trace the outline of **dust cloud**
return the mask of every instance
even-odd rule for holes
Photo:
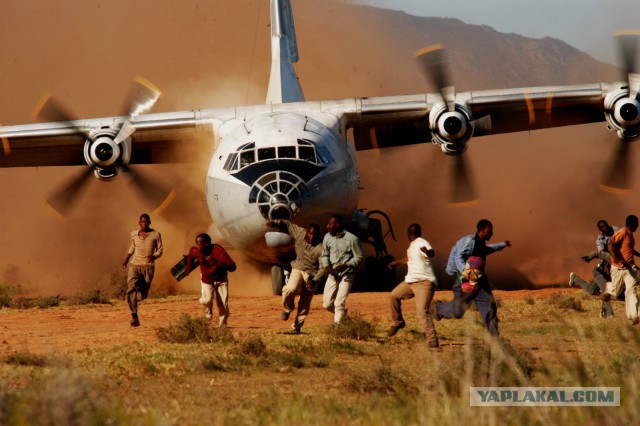
[[[164,90],[155,112],[263,103],[270,64],[268,9],[267,0],[158,2],[148,0],[75,3],[68,1],[3,2],[0,6],[4,26],[0,27],[0,122],[6,125],[32,122],[31,110],[44,93],[52,93],[81,118],[118,115],[132,77],[142,75]],[[439,271],[456,239],[473,231],[478,219],[485,217],[495,222],[495,241],[510,239],[514,246],[490,259],[488,272],[497,286],[504,288],[562,283],[571,270],[587,276],[591,269],[577,258],[594,247],[597,219],[604,218],[620,226],[627,214],[638,211],[634,195],[622,198],[600,192],[595,188],[616,140],[602,124],[475,139],[467,153],[481,200],[479,205],[463,209],[447,207],[448,161],[432,144],[357,154],[362,181],[361,207],[385,210],[391,217],[400,241],[388,244],[391,252],[401,258],[407,245],[404,231],[410,222],[422,223],[425,236],[435,246]],[[418,20],[396,12],[385,12],[342,2],[301,0],[293,2],[301,61],[296,67],[308,100],[411,93],[436,90],[423,81],[412,64],[412,51],[438,40],[454,50],[454,75],[458,90],[609,81],[618,77],[614,70],[580,56],[574,65],[536,59],[490,55],[502,36],[487,32],[486,47],[479,46],[474,31],[458,22]],[[67,294],[90,288],[107,288],[124,277],[119,265],[128,245],[128,234],[137,227],[138,214],[152,209],[122,178],[108,183],[91,181],[68,219],[60,222],[42,207],[40,200],[81,168],[35,168],[31,169],[0,169],[0,282],[20,283],[27,291],[40,294]],[[161,217],[152,215],[152,226],[162,232],[166,253],[157,265],[154,292],[198,291],[197,273],[177,285],[168,271],[192,245],[197,233],[212,229],[203,193],[207,166],[212,150],[211,142],[202,144],[202,164],[139,166],[160,180],[175,185],[178,196]],[[229,250],[240,267],[230,277],[232,294],[270,294],[268,268]],[[465,30],[476,43],[465,48]],[[526,41],[530,49],[541,48],[535,41]],[[455,31],[442,30],[455,23]]]

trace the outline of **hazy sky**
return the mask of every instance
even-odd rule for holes
[[[640,0],[449,0],[352,0],[353,2],[391,9],[399,9],[414,15],[457,18],[467,23],[488,25],[501,32],[514,33],[536,38],[548,36],[562,40],[577,48],[586,52],[598,59],[617,64],[617,54],[612,39],[613,32],[618,29],[640,28]]]

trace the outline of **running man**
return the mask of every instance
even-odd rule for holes
[[[363,256],[358,238],[344,229],[344,218],[340,215],[332,215],[327,225],[327,233],[323,240],[323,248],[321,258],[321,262],[324,269],[324,273],[328,275],[323,294],[323,307],[334,314],[334,324],[339,325],[341,321],[346,315],[346,299],[352,287],[355,271]]]
[[[392,324],[387,333],[389,337],[393,336],[401,329],[405,327],[405,322],[402,315],[401,304],[403,300],[415,297],[416,311],[420,324],[427,339],[429,347],[438,348],[438,340],[430,311],[430,305],[437,285],[437,281],[430,260],[436,255],[429,242],[422,238],[421,228],[420,224],[411,224],[407,231],[410,244],[405,258],[391,262],[389,268],[395,267],[399,264],[408,264],[408,271],[404,280],[393,289],[390,296],[390,303]]]
[[[226,328],[229,315],[228,288],[228,272],[232,272],[236,270],[236,265],[224,248],[217,244],[213,244],[210,235],[203,233],[196,236],[196,245],[190,248],[184,274],[188,275],[194,268],[194,260],[198,260],[201,273],[201,297],[199,301],[205,308],[205,316],[209,321],[213,315],[212,309],[214,297],[218,312],[218,328]]]
[[[144,213],[139,216],[139,229],[131,232],[129,249],[122,262],[122,266],[125,270],[129,266],[127,280],[128,286],[126,297],[131,313],[131,326],[136,327],[140,326],[138,314],[138,300],[142,300],[146,299],[154,276],[155,264],[155,260],[161,257],[163,253],[163,246],[160,233],[150,227],[151,222],[149,214]]]
[[[287,283],[282,290],[282,304],[283,308],[280,318],[284,321],[288,320],[291,313],[295,308],[295,296],[299,293],[298,307],[296,315],[292,325],[292,334],[299,334],[306,318],[309,313],[312,299],[318,285],[324,277],[326,271],[319,266],[320,258],[322,252],[321,235],[317,224],[310,224],[306,228],[299,226],[288,220],[279,220],[266,224],[271,227],[281,224],[285,226],[289,235],[294,238],[296,258],[291,263],[292,270]]]
[[[468,235],[460,239],[451,250],[446,269],[447,274],[456,276],[456,280],[452,288],[454,295],[454,301],[443,303],[436,302],[436,319],[447,318],[462,318],[470,304],[475,301],[478,310],[489,333],[495,336],[499,336],[498,329],[497,307],[486,274],[482,273],[476,286],[462,279],[463,272],[472,268],[483,270],[486,263],[486,257],[495,252],[511,246],[510,241],[487,245],[486,242],[491,240],[493,233],[493,225],[489,220],[481,219],[477,224],[476,233]]]

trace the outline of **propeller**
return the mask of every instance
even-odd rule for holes
[[[58,218],[62,219],[66,216],[84,188],[89,180],[89,176],[93,173],[93,169],[91,167],[87,167],[67,181],[45,198],[44,205]]]
[[[614,153],[605,170],[600,188],[605,191],[620,194],[627,193],[630,187],[630,163],[632,154],[631,147],[631,142],[638,137],[637,123],[631,125],[629,130],[623,127],[618,132],[618,140]],[[640,38],[640,31],[634,30],[626,30],[615,33],[623,73],[623,77],[627,82],[629,90],[629,100],[639,101],[638,96],[638,91],[640,84],[640,76],[636,69],[638,54],[638,46]],[[632,124],[637,120],[638,108],[631,103],[627,102],[620,107],[619,111],[608,111],[615,119],[627,121]]]
[[[414,56],[420,70],[430,79],[432,84],[436,86],[440,92],[442,99],[447,105],[448,111],[453,111],[455,107],[452,97],[455,93],[450,77],[449,61],[445,54],[443,44],[435,44],[426,47],[415,52]]]
[[[626,30],[616,32],[615,35],[617,39],[618,48],[622,66],[623,78],[629,83],[629,96],[632,98],[637,98],[640,81],[640,76],[637,72],[636,67],[637,60],[638,42],[640,31],[636,30]]]
[[[155,215],[160,215],[175,197],[176,193],[174,189],[154,179],[140,169],[134,170],[127,165],[123,165],[122,169],[128,176],[130,180],[129,183],[133,185],[140,193],[142,197],[148,201],[150,205],[155,206],[155,208],[152,213]]]
[[[630,167],[630,142],[621,140],[618,140],[614,154],[607,167],[600,188],[604,191],[612,193],[621,194],[627,193],[629,189]]]
[[[124,111],[123,115],[129,118],[123,124],[118,134],[114,139],[115,143],[119,144],[130,136],[135,132],[135,128],[132,123],[140,115],[149,112],[153,107],[159,98],[161,94],[160,90],[152,83],[141,77],[136,78],[125,103]]]
[[[146,200],[156,207],[155,214],[160,209],[166,207],[175,196],[173,189],[161,183],[138,170],[134,170],[123,161],[117,148],[135,132],[135,119],[140,115],[149,112],[160,96],[160,92],[158,88],[143,78],[137,77],[134,81],[127,99],[124,115],[126,118],[119,128],[109,130],[117,132],[115,137],[103,134],[92,139],[91,134],[93,129],[87,129],[80,126],[77,118],[55,99],[50,95],[46,95],[38,104],[34,112],[36,118],[44,121],[63,122],[70,123],[75,133],[88,140],[89,148],[85,148],[85,157],[89,163],[88,167],[45,197],[45,205],[51,209],[58,217],[63,218],[70,210],[93,173],[100,179],[108,180],[116,176],[120,168],[129,177],[129,181],[141,194]],[[104,159],[106,165],[93,163]]]
[[[479,202],[476,193],[470,169],[466,163],[464,156],[461,155],[452,157],[451,162],[450,171],[451,181],[449,201],[449,205],[455,207],[464,207],[478,204]]]
[[[441,146],[444,152],[451,156],[449,177],[450,187],[449,206],[465,206],[478,203],[471,171],[468,164],[462,156],[474,128],[491,129],[491,119],[489,115],[475,119],[470,119],[471,115],[455,105],[455,91],[449,67],[449,60],[446,55],[442,44],[435,44],[419,50],[414,54],[418,67],[431,83],[436,86],[445,105],[445,111],[432,111],[433,114],[438,114],[437,123],[437,130],[432,127],[432,131],[438,131],[443,138]]]

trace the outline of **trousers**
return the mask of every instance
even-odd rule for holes
[[[495,336],[499,336],[498,327],[497,306],[487,279],[485,275],[480,281],[476,290],[472,293],[463,293],[460,281],[459,274],[452,288],[454,298],[451,302],[439,303],[436,304],[436,314],[446,318],[462,318],[464,314],[472,302],[475,302],[482,319],[489,333]]]
[[[402,314],[401,304],[402,300],[410,299],[415,297],[416,311],[419,322],[429,343],[437,343],[438,341],[432,317],[430,311],[430,305],[434,295],[435,287],[434,283],[426,280],[412,283],[401,282],[393,289],[390,296],[390,304],[392,320],[392,325],[397,326],[404,322]]]
[[[312,300],[315,290],[315,285],[310,291],[305,284],[310,277],[310,273],[293,268],[292,269],[287,285],[282,289],[282,303],[284,312],[292,312],[295,308],[294,300],[297,293],[300,292],[300,296],[298,302],[298,309],[292,327],[293,329],[300,330],[303,325],[306,318],[309,313]]]
[[[219,281],[212,284],[201,282],[201,297],[199,302],[204,305],[208,312],[211,312],[214,298],[218,311],[219,322],[218,327],[226,327],[230,311],[229,312],[228,293],[228,281]]]
[[[143,266],[130,264],[128,267],[128,273],[127,280],[128,286],[126,294],[127,303],[130,309],[131,313],[137,315],[138,307],[138,300],[142,301],[148,297],[148,293],[154,276],[154,265],[147,265]]]
[[[335,276],[329,275],[325,284],[323,296],[323,307],[334,314],[334,323],[338,325],[346,314],[346,300],[352,286],[354,278],[354,274],[346,274],[338,279],[337,281]]]

